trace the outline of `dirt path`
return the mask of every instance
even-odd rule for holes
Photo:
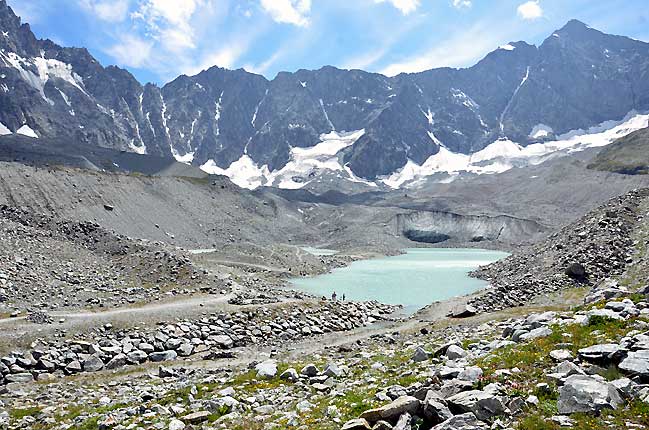
[[[227,266],[243,267],[247,267],[254,268],[270,272],[279,273],[288,273],[288,271],[284,269],[259,264],[242,262],[241,261],[223,260],[218,260],[210,260],[210,263],[215,264]]]

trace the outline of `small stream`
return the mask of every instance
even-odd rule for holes
[[[403,255],[354,262],[350,266],[334,270],[330,273],[308,278],[294,278],[289,281],[294,288],[313,294],[329,297],[335,292],[339,300],[344,296],[348,300],[360,301],[375,300],[388,304],[402,304],[407,312],[413,312],[433,302],[469,294],[488,286],[485,281],[469,277],[468,273],[476,268],[499,260],[509,255],[505,252],[477,249],[433,249],[416,248],[407,250]]]

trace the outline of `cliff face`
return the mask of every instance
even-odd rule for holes
[[[399,230],[407,237],[414,241],[430,243],[439,243],[447,241],[464,243],[488,241],[511,243],[517,243],[535,241],[548,230],[545,227],[535,221],[520,219],[508,216],[483,216],[463,215],[446,212],[417,212],[398,215],[397,220]]]

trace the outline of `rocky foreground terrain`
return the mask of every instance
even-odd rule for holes
[[[6,349],[1,359],[0,427],[15,429],[288,429],[432,429],[439,430],[508,429],[640,429],[649,427],[649,257],[646,250],[649,237],[649,190],[638,190],[614,200],[537,246],[536,251],[522,251],[483,272],[502,271],[502,281],[525,288],[526,301],[486,308],[498,286],[484,292],[476,302],[485,306],[478,315],[462,318],[431,317],[431,308],[405,319],[395,319],[391,308],[375,303],[347,303],[296,297],[275,303],[239,305],[219,313],[118,327],[109,324],[73,332],[57,329],[57,323],[41,326],[40,335],[28,345]],[[522,282],[502,267],[526,267],[533,281]],[[544,283],[558,287],[550,292],[534,285]]]

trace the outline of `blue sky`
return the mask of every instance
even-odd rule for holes
[[[62,45],[87,47],[104,65],[115,64],[127,68],[142,82],[166,83],[180,74],[195,74],[212,65],[230,68],[244,68],[272,79],[279,71],[294,71],[301,68],[316,69],[324,65],[360,69],[392,75],[402,72],[414,72],[442,66],[461,67],[472,65],[490,51],[507,42],[522,40],[537,44],[572,18],[579,19],[600,30],[649,42],[649,8],[644,0],[329,0],[8,0],[9,5],[28,23],[39,38],[49,38]]]

